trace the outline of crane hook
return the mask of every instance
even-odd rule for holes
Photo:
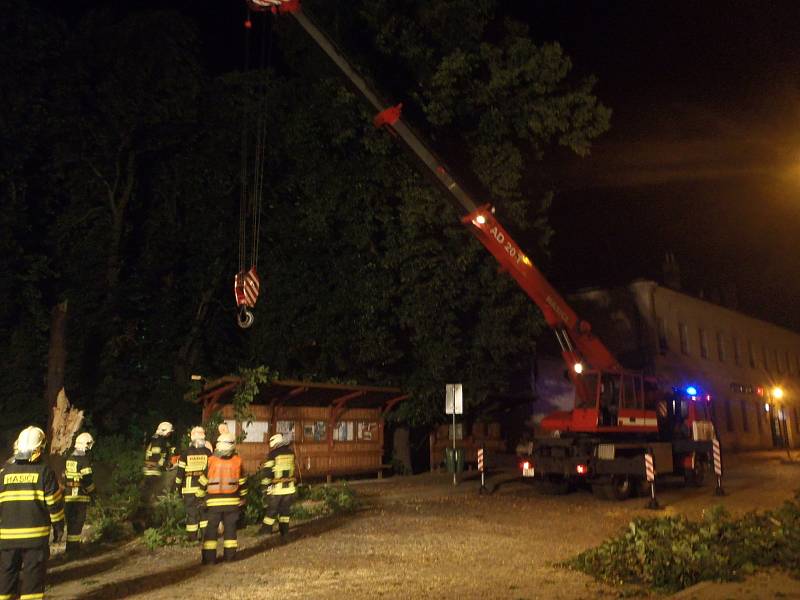
[[[245,306],[241,306],[239,311],[237,315],[237,325],[243,329],[247,329],[253,325],[254,321],[254,314]]]

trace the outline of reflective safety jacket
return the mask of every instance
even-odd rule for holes
[[[199,477],[205,472],[211,452],[207,447],[190,447],[183,452],[178,463],[178,468],[175,482],[180,488],[182,494],[187,494],[196,495],[201,488],[198,482]]]
[[[58,485],[55,473],[47,464],[38,460],[34,462],[18,460],[5,464],[0,471],[0,550],[16,548],[32,548],[48,545],[52,523],[64,522],[63,494]]]
[[[261,465],[260,482],[262,489],[269,495],[288,495],[296,492],[295,477],[295,455],[290,444],[273,449],[269,454],[265,462]]]
[[[196,495],[201,498],[205,498],[206,507],[209,511],[220,512],[243,505],[247,494],[246,477],[244,473],[240,456],[236,455],[225,457],[213,455],[208,458],[208,465],[205,473],[199,477],[198,482],[201,488]]]
[[[146,450],[143,472],[144,476],[159,476],[169,468],[171,457],[175,452],[175,447],[171,446],[168,438],[160,436],[153,436]]]
[[[88,503],[94,494],[95,490],[91,460],[87,455],[73,453],[66,461],[64,475],[63,479],[65,487],[64,496],[64,501],[68,503],[73,502],[81,502]]]

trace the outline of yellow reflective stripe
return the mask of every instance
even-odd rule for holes
[[[186,524],[186,531],[189,532],[197,532],[199,527],[198,524]]]
[[[278,519],[280,523],[287,523],[287,525],[290,521],[290,517],[288,516],[278,516],[280,517]]]
[[[13,596],[9,594],[0,594],[0,600],[11,600]]]
[[[177,464],[177,465],[179,468],[183,468],[185,469],[187,465],[187,463],[183,461],[179,461]]]
[[[46,503],[51,506],[58,502],[62,499],[63,495],[60,489],[52,495],[46,495],[44,498]]]
[[[247,479],[245,478],[240,478],[238,482],[240,486],[241,485],[244,485],[246,483]]]
[[[224,540],[223,545],[224,548],[237,548],[238,546],[238,541],[236,540]]]
[[[44,501],[45,499],[45,495],[43,490],[8,490],[0,493],[0,502],[37,500]]]
[[[263,517],[263,523],[269,526],[274,525],[275,521],[277,520],[268,516]]]
[[[146,476],[159,476],[161,475],[161,471],[156,469],[143,468],[143,474]]]
[[[50,532],[50,526],[26,528],[0,528],[0,540],[7,539],[21,539],[43,537],[49,536]]]
[[[42,592],[43,593],[24,594],[20,596],[20,600],[34,600],[43,599],[44,597],[44,593]]]
[[[74,503],[89,503],[91,500],[89,496],[81,495],[83,496],[69,496],[65,498],[65,503],[69,504]]]
[[[64,509],[62,508],[61,510],[55,513],[50,514],[50,517],[51,523],[55,523],[60,521],[64,519]]]
[[[270,484],[272,480],[269,478],[265,478],[260,481],[261,485],[270,485]]]
[[[66,535],[66,541],[69,542],[81,541],[81,535],[79,534],[74,534],[70,535]]]
[[[240,488],[240,496],[246,496],[248,493],[248,489],[246,488]]]
[[[93,471],[92,467],[86,467],[82,469],[81,468],[80,473],[83,475],[88,475],[93,473]]]
[[[239,501],[239,497],[227,498],[217,498],[209,497],[206,502],[208,507],[223,506],[234,506],[238,505]]]
[[[205,550],[216,550],[217,546],[217,541],[215,540],[211,540],[213,541],[204,541],[203,544],[202,549]]]

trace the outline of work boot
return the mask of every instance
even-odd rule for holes
[[[202,558],[201,561],[203,565],[212,565],[216,563],[216,550],[208,550],[204,549],[201,554]]]
[[[288,535],[289,531],[289,523],[285,523],[281,522],[280,524],[279,522],[279,529],[281,538],[285,539]]]
[[[258,535],[262,536],[266,535],[270,535],[274,532],[273,525],[275,524],[270,524],[262,523],[261,527],[259,528]]]

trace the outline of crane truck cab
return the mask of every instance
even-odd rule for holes
[[[715,433],[710,414],[711,394],[699,394],[697,387],[673,388],[669,392],[660,391],[654,380],[634,374],[591,372],[586,374],[594,394],[592,402],[577,394],[575,410],[550,414],[540,424],[545,435],[536,438],[518,458],[523,479],[537,482],[545,493],[564,493],[576,487],[589,487],[599,498],[625,500],[645,484],[645,454],[652,455],[657,477],[672,475],[683,476],[688,485],[701,485],[711,462],[712,442]]]

